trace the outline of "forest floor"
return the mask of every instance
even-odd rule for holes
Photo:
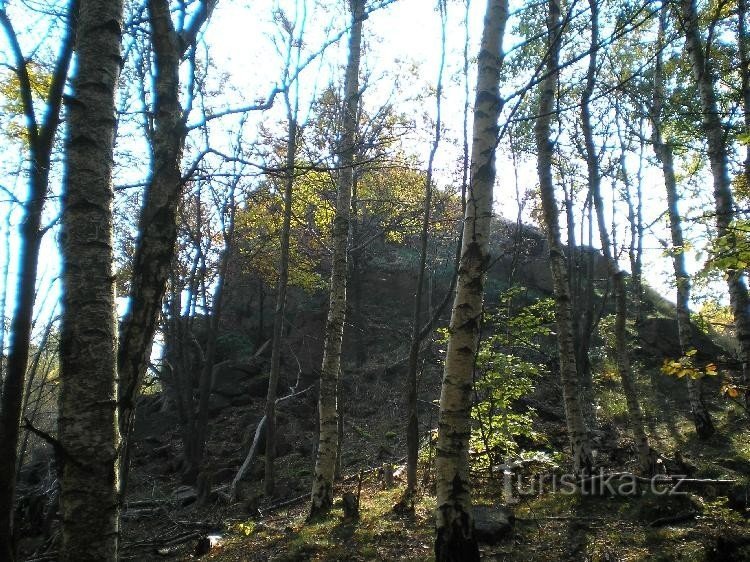
[[[690,487],[684,495],[644,493],[626,497],[604,493],[597,495],[568,494],[550,489],[525,493],[511,506],[515,519],[512,530],[495,545],[481,544],[483,560],[574,561],[676,560],[707,561],[750,560],[750,529],[738,494],[746,493],[750,469],[750,429],[738,408],[726,404],[718,395],[718,383],[706,384],[718,431],[709,441],[698,441],[688,418],[682,381],[669,379],[654,369],[643,369],[639,383],[652,446],[663,456],[669,474],[683,473],[695,479],[734,480],[736,484],[704,484]],[[363,474],[359,521],[345,521],[339,500],[328,519],[311,523],[306,522],[308,505],[306,491],[309,459],[293,454],[283,463],[281,482],[298,482],[298,486],[286,491],[298,500],[283,505],[258,503],[259,511],[227,506],[219,502],[199,510],[192,505],[174,509],[157,520],[127,520],[123,560],[195,560],[196,537],[208,535],[213,547],[200,559],[220,561],[284,561],[433,560],[435,496],[431,477],[420,490],[413,514],[394,513],[394,507],[403,492],[403,481],[386,490],[376,469]],[[550,374],[538,387],[531,403],[538,411],[536,432],[544,438],[528,445],[527,460],[518,470],[528,484],[541,474],[560,474],[566,447],[565,426],[559,407],[559,387]],[[599,428],[595,436],[598,463],[606,473],[634,471],[635,448],[627,430],[625,406],[616,380],[605,375],[598,378]],[[364,459],[376,460],[387,441],[398,449],[388,428],[397,421],[392,414],[351,421],[352,437],[371,444],[351,447]],[[475,504],[505,505],[503,480],[475,473]],[[358,492],[358,472],[354,469],[336,491],[338,499],[344,491]],[[356,391],[368,394],[383,384],[371,378]],[[166,548],[171,539],[179,544]]]

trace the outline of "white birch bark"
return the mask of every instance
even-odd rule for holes
[[[499,90],[500,72],[502,64],[502,42],[508,15],[507,0],[488,0],[478,61],[478,72],[474,114],[470,179],[464,219],[462,245],[456,293],[451,316],[449,338],[440,397],[439,430],[436,457],[436,483],[437,493],[435,554],[438,561],[468,561],[479,560],[478,546],[474,537],[470,492],[468,447],[471,430],[471,395],[474,365],[482,317],[484,284],[487,267],[490,261],[489,248],[490,223],[492,214],[493,189],[496,175],[495,152],[498,141],[498,121],[502,106]]]
[[[337,391],[346,308],[347,257],[350,225],[350,213],[354,172],[354,163],[359,95],[359,74],[363,20],[365,16],[364,0],[351,0],[352,25],[349,38],[349,56],[345,76],[342,136],[339,146],[339,172],[336,208],[333,226],[333,256],[330,286],[330,301],[324,336],[324,351],[320,379],[319,402],[319,439],[312,487],[310,516],[314,517],[329,511],[333,501],[333,488],[338,440],[338,420]]]
[[[659,30],[654,77],[654,96],[650,114],[652,129],[652,142],[655,155],[661,164],[667,197],[669,218],[673,252],[672,258],[676,284],[676,315],[680,347],[683,354],[692,348],[692,333],[690,323],[690,309],[689,305],[691,288],[690,278],[686,268],[681,216],[679,210],[679,198],[674,167],[672,146],[662,137],[662,116],[665,96],[664,88],[662,48],[665,40],[667,11],[663,6],[660,13]],[[697,435],[703,439],[710,437],[715,430],[711,417],[702,398],[700,380],[695,380],[690,377],[686,377],[690,407]]]
[[[573,458],[573,469],[576,474],[590,473],[593,465],[589,435],[581,408],[576,362],[571,299],[566,260],[562,247],[558,215],[559,211],[555,197],[552,170],[553,145],[550,136],[556,91],[559,75],[558,63],[561,31],[559,0],[549,0],[547,21],[548,35],[548,52],[545,78],[540,84],[540,98],[535,133],[538,155],[537,165],[545,226],[549,247],[549,259],[554,291],[560,370],[566,418]]]

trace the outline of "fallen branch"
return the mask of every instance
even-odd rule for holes
[[[597,474],[584,478],[580,479],[577,483],[579,487],[585,484],[596,482],[600,480],[617,479],[629,479],[643,484],[661,483],[707,485],[729,485],[736,484],[737,480],[730,479],[688,478],[677,475],[670,476],[666,475],[660,475],[650,478],[636,475],[629,472],[619,472],[617,473],[607,473]]]
[[[165,509],[163,506],[156,506],[158,507],[153,507],[137,509],[130,509],[124,510],[121,514],[121,519],[136,519],[152,517],[156,516],[162,513],[164,513]]]
[[[167,500],[163,499],[150,499],[146,500],[126,501],[124,507],[125,510],[135,509],[149,507],[156,507],[167,503]]]
[[[205,521],[195,521],[177,520],[172,522],[177,525],[188,527],[192,527],[201,529],[206,530],[212,530],[216,529],[221,526],[215,522]]]
[[[534,516],[536,517],[529,518],[515,517],[515,522],[532,523],[540,521],[548,521],[546,520],[555,521],[557,520],[564,521],[570,520],[575,521],[579,520],[588,521],[608,521],[609,519],[604,517],[584,516]]]
[[[268,339],[261,345],[253,355],[253,358],[257,358],[261,356],[263,354],[270,344],[272,340]]]
[[[199,532],[193,532],[185,535],[162,544],[162,546],[156,549],[156,553],[162,556],[169,556],[175,553],[181,545],[194,539],[200,538],[203,535]]]
[[[237,485],[244,477],[248,469],[252,464],[255,458],[260,439],[268,418],[264,415],[261,419],[256,429],[251,447],[246,457],[237,474],[231,483],[229,495],[231,501],[236,501],[236,497]],[[275,404],[277,406],[285,401],[299,396],[312,389],[312,385],[296,393],[293,388],[290,393],[283,397],[276,399]]]
[[[308,493],[303,495],[276,503],[264,508],[259,508],[258,511],[261,517],[265,517],[265,515],[273,511],[299,503],[310,498],[310,494]]]
[[[371,473],[376,472],[382,470],[383,465],[381,464],[365,469],[363,469],[344,477],[341,481],[342,484]],[[392,464],[399,465],[406,461],[406,457],[404,456],[400,458],[393,461]]]
[[[267,419],[267,416],[264,415],[259,422],[255,432],[251,447],[244,461],[230,486],[230,501],[236,501],[236,492],[237,486],[244,476],[247,470],[254,460],[262,432],[264,431]]]
[[[670,516],[659,518],[649,523],[649,527],[657,527],[671,524],[675,523],[679,523],[691,520],[695,518],[698,512],[694,511],[690,511]]]

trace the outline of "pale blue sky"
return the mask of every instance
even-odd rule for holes
[[[393,4],[373,14],[365,23],[366,51],[362,66],[370,77],[364,102],[370,109],[388,101],[414,118],[419,126],[407,146],[424,161],[429,147],[429,119],[434,117],[434,96],[424,96],[424,91],[435,86],[440,52],[440,24],[434,2],[427,0],[396,0]],[[278,34],[272,10],[282,6],[291,19],[296,10],[294,2],[255,2],[220,0],[205,35],[214,64],[227,76],[212,75],[211,81],[217,95],[208,102],[216,109],[239,106],[264,98],[279,81],[283,62],[273,41]],[[437,155],[437,179],[444,184],[450,182],[460,150],[464,87],[461,81],[464,5],[459,2],[448,2],[447,60],[443,109],[446,139]],[[311,98],[331,81],[339,82],[346,55],[345,37],[325,50],[325,59],[313,61],[300,76],[298,83],[303,116]],[[308,0],[304,43],[307,54],[314,52],[346,25],[345,2],[331,2],[325,10]],[[672,292],[668,284],[672,264],[662,256],[658,240],[669,238],[660,224],[646,242],[646,280],[672,299]],[[22,6],[14,1],[11,11],[26,53],[41,44],[41,53],[56,49],[54,34],[46,39],[42,31],[49,25],[45,17],[31,18],[21,12]],[[45,237],[40,268],[40,307],[46,316],[53,313],[57,290],[46,288],[58,273],[59,262],[54,231]],[[498,153],[497,213],[515,218],[516,177],[502,141]],[[133,183],[144,180],[147,168],[146,147],[136,137],[120,139],[118,148],[136,153],[136,161],[118,162],[117,183]],[[15,175],[21,153],[18,145],[5,142],[0,182],[21,199],[26,191],[23,178]],[[663,187],[658,170],[647,169],[644,175],[645,220],[648,224],[663,211]],[[271,111],[251,114],[244,129],[251,136],[260,122],[272,127],[285,119],[281,99]],[[471,46],[468,51],[472,59],[476,55],[485,2],[473,0],[470,13]],[[521,193],[536,186],[535,162],[520,163],[517,179]],[[225,131],[236,127],[237,118],[229,117],[212,122],[212,138],[220,145]],[[12,311],[15,262],[11,259],[7,317]],[[9,63],[5,36],[0,39],[0,62]],[[12,233],[9,242],[11,258],[18,256],[17,237]],[[50,219],[57,214],[57,204],[54,198],[48,205],[46,215]],[[18,225],[20,215],[16,209],[12,215],[12,232]],[[53,193],[59,193],[59,173],[53,175]],[[0,202],[0,221],[12,206]],[[5,260],[5,241],[0,246],[0,264]],[[620,221],[620,241],[624,236],[624,217]],[[506,39],[506,47],[518,41],[510,35]],[[472,65],[469,74],[472,84],[477,70]],[[31,33],[24,32],[24,25],[31,25]],[[44,305],[41,296],[48,292]]]

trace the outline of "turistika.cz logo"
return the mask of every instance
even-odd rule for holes
[[[680,495],[688,493],[681,488],[687,475],[657,475],[650,478],[641,477],[627,472],[607,473],[600,469],[598,473],[583,478],[572,474],[542,473],[527,475],[518,474],[506,467],[503,471],[504,495],[507,502],[517,501],[522,497],[534,496],[544,493],[576,494],[598,496],[604,495],[619,496],[637,496],[649,493],[656,495]]]

